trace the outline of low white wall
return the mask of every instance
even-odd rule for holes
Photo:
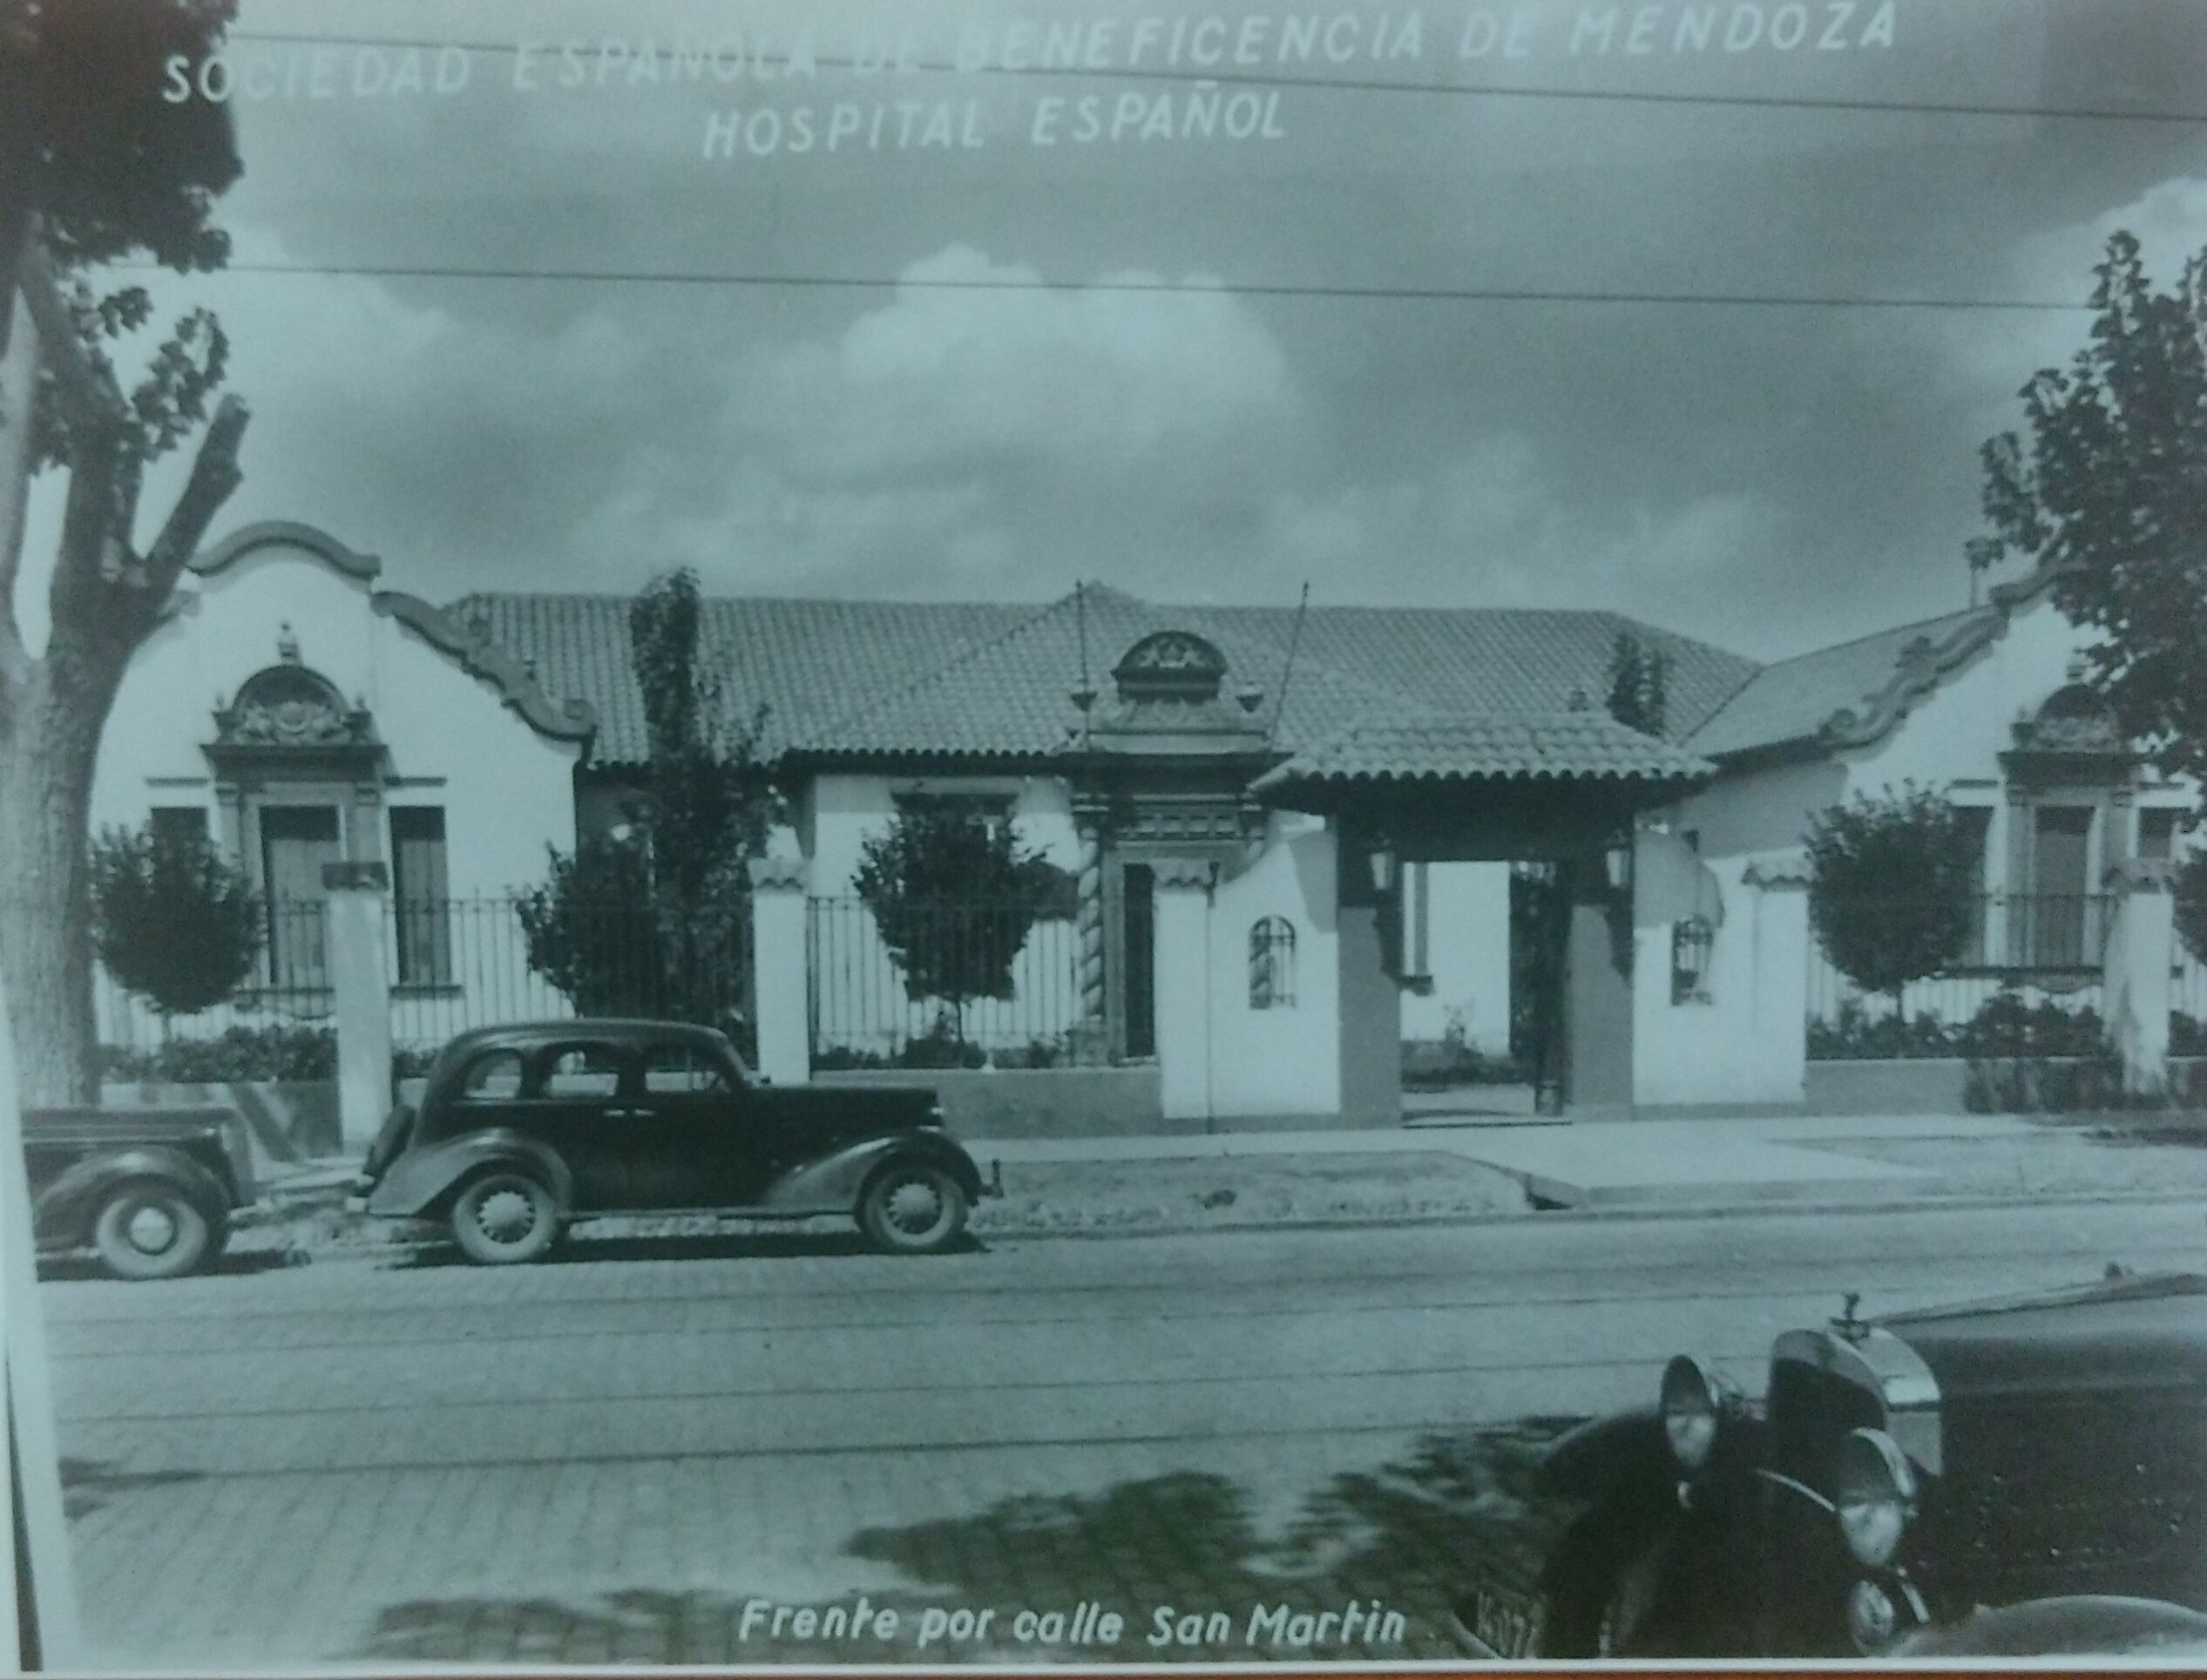
[[[1707,1000],[1672,1001],[1674,924],[1665,922],[1635,928],[1633,1090],[1635,1105],[1759,1104],[1791,1108],[1804,1101],[1807,928],[1805,892],[1798,886],[1754,886],[1745,879],[1757,860],[1738,856],[1709,862],[1723,892],[1725,914],[1715,934],[1703,987]]]
[[[1264,852],[1248,870],[1217,886],[1211,903],[1209,941],[1211,1060],[1211,1112],[1218,1117],[1286,1114],[1330,1115],[1341,1112],[1335,837],[1320,819],[1284,813],[1270,817]],[[1276,915],[1286,918],[1296,934],[1293,1004],[1256,1010],[1249,1006],[1249,931],[1261,918]]]

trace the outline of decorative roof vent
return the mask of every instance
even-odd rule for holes
[[[1227,697],[1228,660],[1214,643],[1190,631],[1167,629],[1147,634],[1132,644],[1113,668],[1114,692],[1100,701],[1087,688],[1073,692],[1073,704],[1090,722],[1072,731],[1082,751],[1188,756],[1242,757],[1263,754],[1265,733],[1257,715],[1263,693],[1246,684]]]
[[[1171,701],[1198,702],[1217,698],[1227,670],[1226,660],[1215,645],[1192,633],[1168,630],[1154,633],[1134,643],[1112,672],[1120,697],[1125,701]]]

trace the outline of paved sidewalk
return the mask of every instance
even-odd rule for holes
[[[1853,1205],[1954,1194],[1947,1174],[1879,1156],[1879,1150],[1928,1140],[1996,1153],[2028,1149],[2048,1136],[2048,1127],[2018,1115],[1918,1115],[1567,1120],[1533,1123],[1516,1115],[1445,1122],[1428,1114],[1400,1128],[1043,1140],[967,1140],[983,1163],[1211,1159],[1236,1156],[1447,1153],[1510,1174],[1543,1204],[1574,1208],[1701,1207],[1777,1202]]]

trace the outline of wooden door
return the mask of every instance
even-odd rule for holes
[[[323,906],[322,865],[342,860],[338,811],[332,806],[264,807],[260,813],[269,982],[277,990],[320,990],[329,986]]]

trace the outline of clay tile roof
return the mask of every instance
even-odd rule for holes
[[[1899,627],[1771,664],[1751,676],[1715,715],[1684,738],[1691,750],[1714,757],[1817,740],[1843,715],[1862,718],[1885,708],[1886,697],[1901,678],[1904,665],[1919,643],[1936,651],[1995,619],[1990,609],[1980,608]]]
[[[1603,612],[1312,606],[1296,642],[1296,608],[1154,604],[1096,585],[1046,604],[954,604],[781,599],[714,599],[706,602],[704,634],[734,722],[767,708],[762,753],[841,758],[923,756],[1032,757],[1058,751],[1079,719],[1070,693],[1080,681],[1084,629],[1088,684],[1109,695],[1112,667],[1133,642],[1156,629],[1185,629],[1214,641],[1229,661],[1228,691],[1254,686],[1283,754],[1312,747],[1360,722],[1560,711],[1574,689],[1601,693],[1618,633],[1628,630],[1669,653],[1673,735],[1698,725],[1757,672],[1753,660]],[[629,666],[626,597],[498,593],[464,597],[450,612],[524,662],[552,696],[588,701],[599,719],[592,762],[614,767],[640,763],[647,751],[640,696]],[[1290,644],[1296,645],[1293,676],[1280,697]]]
[[[768,714],[760,749],[769,757],[785,750],[791,738],[854,708],[873,693],[942,666],[968,647],[1033,613],[1032,606],[740,598],[707,600],[702,640],[722,680],[730,722],[744,723],[763,705]],[[554,695],[588,700],[599,724],[592,762],[614,767],[641,763],[648,749],[640,694],[630,661],[626,596],[498,593],[471,595],[452,604],[451,617],[483,626],[492,640],[530,665],[542,686]]]
[[[1713,766],[1654,737],[1640,734],[1600,712],[1585,710],[1511,717],[1425,720],[1358,725],[1301,753],[1256,780],[1252,789],[1261,794],[1313,782],[1520,780],[1557,777],[1681,781],[1697,779],[1713,773]]]

